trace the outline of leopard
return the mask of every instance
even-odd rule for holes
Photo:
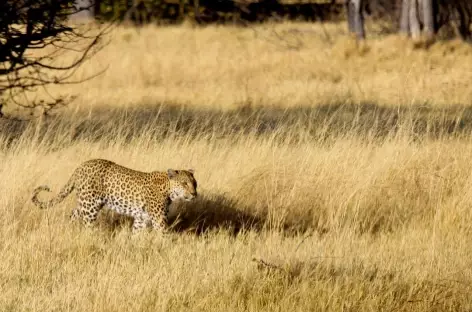
[[[94,224],[101,209],[105,206],[121,215],[125,215],[133,218],[132,233],[137,233],[144,229],[150,228],[165,234],[169,232],[168,216],[170,204],[175,201],[191,202],[197,197],[197,182],[194,176],[194,170],[170,169],[166,171],[156,171],[146,172],[134,170],[105,159],[91,159],[80,164],[72,174],[68,181],[62,188],[57,196],[47,201],[38,200],[38,194],[44,191],[51,192],[50,188],[46,185],[42,185],[35,188],[31,199],[34,205],[44,210],[60,203],[75,189],[77,205],[72,211],[69,219],[74,220],[81,219],[87,228]]]

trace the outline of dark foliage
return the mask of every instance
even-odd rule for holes
[[[2,0],[0,4],[0,96],[16,102],[16,96],[28,91],[51,84],[78,83],[71,79],[77,67],[94,54],[102,44],[101,39],[106,31],[91,27],[81,26],[71,26],[67,19],[73,15],[89,9],[89,7],[80,7],[70,0]],[[58,64],[54,62],[58,57],[67,52],[75,55],[67,64]],[[55,99],[53,104],[60,104]],[[29,105],[40,104],[30,102]]]
[[[99,0],[97,6],[97,16],[106,19],[112,19],[116,18],[137,24],[153,23],[162,24],[181,22],[185,18],[189,18],[200,24],[215,23],[234,23],[241,24],[283,19],[314,21],[332,19],[336,16],[340,16],[343,4],[332,1],[328,3],[323,2],[303,3],[284,3],[278,0],[181,0],[137,0],[133,1],[123,0]]]

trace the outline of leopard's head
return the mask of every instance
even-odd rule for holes
[[[169,196],[172,201],[182,199],[186,201],[190,201],[194,199],[197,195],[197,182],[194,177],[194,169],[184,170],[180,170],[168,169],[167,172],[170,182],[170,194]]]

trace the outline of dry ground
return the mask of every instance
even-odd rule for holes
[[[82,85],[50,87],[51,94],[79,94],[78,100],[61,114],[31,122],[1,120],[0,142],[0,211],[0,311],[410,311],[472,311],[472,177],[470,173],[472,154],[470,136],[472,129],[472,48],[459,42],[437,43],[425,50],[396,37],[372,38],[366,46],[357,47],[343,37],[344,25],[288,24],[242,29],[226,27],[175,27],[114,30],[112,43],[76,75],[85,75],[109,64],[108,72]],[[174,206],[173,213],[174,232],[166,238],[152,232],[131,239],[128,220],[104,211],[96,227],[88,230],[67,220],[75,204],[73,195],[52,210],[40,211],[29,202],[33,188],[46,183],[57,192],[79,163],[94,157],[106,158],[138,170],[164,170],[168,168],[195,168],[202,196],[192,204]]]

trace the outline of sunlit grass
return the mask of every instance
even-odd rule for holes
[[[77,73],[80,77],[109,64],[108,72],[82,85],[50,87],[51,94],[79,94],[78,99],[56,117],[44,117],[30,124],[2,119],[0,139],[0,209],[2,216],[0,223],[0,311],[344,311],[466,311],[472,309],[472,226],[470,161],[472,157],[471,132],[471,47],[457,42],[440,42],[426,50],[414,48],[398,37],[369,40],[366,47],[357,47],[342,36],[344,25],[286,24],[242,28],[220,27],[192,28],[186,27],[115,29],[112,43]],[[195,203],[174,206],[170,215],[174,230],[165,238],[154,232],[131,238],[129,220],[103,210],[95,228],[87,229],[67,219],[75,204],[74,194],[51,210],[40,210],[29,201],[34,187],[47,183],[56,193],[80,163],[92,158],[105,158],[134,169],[146,171],[174,168],[195,168],[200,197]]]

